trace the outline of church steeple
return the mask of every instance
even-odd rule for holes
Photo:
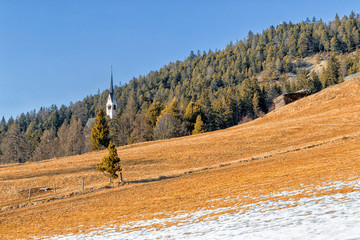
[[[112,65],[111,67],[111,76],[110,83],[109,94],[106,106],[106,114],[111,120],[115,115],[115,111],[117,108],[117,104],[113,88],[113,82]]]
[[[109,91],[110,95],[113,95],[113,78],[112,69],[112,65],[111,67],[111,81]]]

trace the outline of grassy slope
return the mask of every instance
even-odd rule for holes
[[[169,140],[137,144],[118,148],[124,171],[125,180],[136,183],[95,192],[8,211],[8,206],[17,206],[27,202],[27,190],[31,187],[51,187],[56,183],[58,197],[81,191],[81,178],[85,179],[86,191],[99,189],[107,184],[108,179],[94,170],[96,165],[108,151],[97,152],[76,156],[19,165],[8,165],[0,166],[0,207],[3,211],[0,215],[0,239],[27,237],[34,235],[48,235],[75,232],[114,223],[122,224],[128,221],[166,216],[181,211],[192,211],[213,206],[229,206],[234,202],[220,200],[227,197],[243,202],[255,201],[256,197],[283,189],[297,189],[303,185],[321,184],[328,181],[345,180],[359,176],[360,170],[359,150],[360,140],[360,78],[325,89],[319,93],[274,111],[262,118],[246,124],[215,132]],[[35,193],[34,202],[55,197],[53,192]],[[176,176],[176,178],[142,183],[136,181],[156,179],[162,176]],[[255,198],[240,199],[244,195],[250,195]],[[338,191],[354,191],[351,189],[339,189]],[[254,161],[238,163],[252,158]],[[193,174],[183,174],[192,170]],[[327,194],[325,191],[317,194]],[[221,165],[235,163],[228,166]]]

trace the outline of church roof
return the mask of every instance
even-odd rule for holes
[[[111,99],[112,100],[113,100],[113,96],[114,92],[113,87],[113,79],[112,70],[112,66],[111,69],[111,80],[110,85],[109,92]]]
[[[111,69],[111,78],[110,89],[109,90],[110,94],[113,94],[113,81],[112,68]]]

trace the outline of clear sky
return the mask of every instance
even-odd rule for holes
[[[349,15],[352,9],[356,14],[360,8],[360,0],[338,1],[329,0],[325,1],[304,0],[300,1],[215,0],[185,0],[179,1],[163,0],[142,1],[118,0],[0,0],[0,119],[3,115],[7,120],[11,115],[15,118],[22,113],[56,104],[58,106],[81,100],[88,95],[95,94],[108,88],[110,79],[110,65],[113,67],[114,84],[126,83],[131,79],[158,69],[172,61],[183,60],[188,56],[191,50],[195,52],[222,49],[231,41],[244,39],[249,31],[260,32],[272,25],[276,26],[284,21],[296,23],[307,18],[311,20],[313,16],[326,22],[334,18],[336,13],[340,16]]]

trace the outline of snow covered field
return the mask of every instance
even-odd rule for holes
[[[116,226],[110,226],[100,229],[95,229],[89,233],[76,235],[57,236],[52,239],[179,239],[360,239],[360,180],[351,180],[353,181],[328,183],[320,187],[307,187],[294,191],[284,191],[272,194],[271,197],[293,196],[306,192],[312,192],[314,196],[297,199],[271,201],[259,199],[257,203],[243,206],[235,204],[231,207],[197,211],[192,213],[185,213],[164,219],[155,219],[144,221],[131,222],[126,225]],[[320,190],[327,190],[338,189],[352,187],[355,191],[344,194],[337,193],[332,195],[316,196],[316,192]],[[155,224],[165,226],[159,230],[151,226]],[[178,223],[167,228],[166,224],[175,222]]]

